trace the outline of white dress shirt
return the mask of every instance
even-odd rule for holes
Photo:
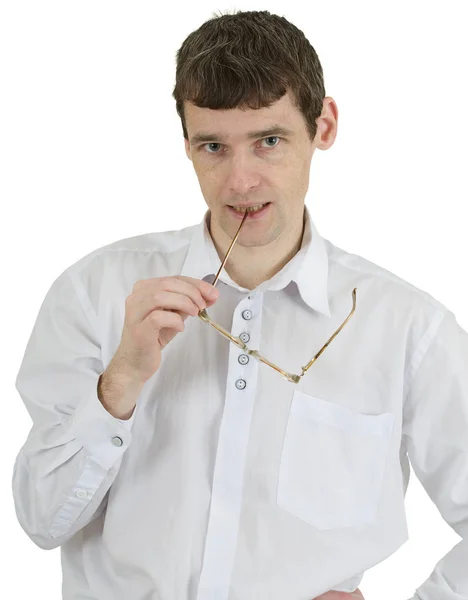
[[[278,372],[248,356],[196,316],[191,318],[163,351],[160,369],[146,382],[130,420],[120,420],[110,415],[97,398],[97,382],[120,344],[126,300],[137,280],[178,274],[212,281],[221,263],[207,229],[208,210],[200,223],[179,230],[151,233],[117,241],[91,252],[66,269],[52,284],[40,308],[16,380],[17,389],[34,424],[14,463],[13,490],[18,521],[34,543],[45,550],[61,546],[64,600],[309,600],[331,589],[353,592],[359,585],[365,571],[390,556],[408,540],[404,501],[411,466],[445,520],[463,539],[438,562],[429,578],[415,592],[413,600],[468,600],[468,334],[458,324],[452,312],[428,294],[362,257],[346,252],[319,235],[306,206],[302,248],[277,275],[252,290],[240,287],[223,271],[217,285],[221,294],[207,314],[284,370],[298,374],[351,312],[353,288],[357,288],[355,313],[297,385],[284,380]]]

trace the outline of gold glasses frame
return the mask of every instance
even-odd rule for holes
[[[357,288],[353,288],[352,295],[353,306],[350,313],[340,326],[311,360],[306,365],[301,367],[302,371],[300,375],[293,374],[285,371],[260,354],[257,350],[250,349],[239,337],[233,336],[221,326],[212,320],[205,309],[200,310],[198,314],[199,318],[210,325],[217,331],[238,347],[261,362],[271,367],[275,370],[280,373],[283,378],[290,382],[297,384],[306,372],[324,351],[349,320],[355,311],[356,305],[356,292]],[[248,214],[247,209],[237,232],[230,245],[228,250],[216,275],[212,285],[215,286],[222,270],[236,241]]]

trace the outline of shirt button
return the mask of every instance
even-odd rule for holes
[[[238,358],[238,362],[243,365],[247,364],[249,361],[249,356],[245,354],[241,354]]]
[[[239,335],[241,336],[239,336],[242,342],[247,343],[250,339],[250,335],[246,332],[244,332]]]
[[[122,446],[123,442],[121,438],[117,436],[113,437],[112,438],[112,444],[116,446]]]
[[[245,388],[246,386],[246,381],[242,379],[239,379],[235,382],[236,388],[241,390]]]
[[[87,497],[87,491],[82,489],[78,489],[75,494],[78,498],[82,498],[83,499]]]
[[[252,317],[252,313],[251,311],[247,309],[242,312],[242,317],[246,320],[250,320]]]

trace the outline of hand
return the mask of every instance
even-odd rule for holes
[[[334,591],[330,591],[315,598],[314,600],[365,600],[360,590],[356,589],[354,592],[348,593],[350,592]]]
[[[184,330],[184,322],[188,316],[197,316],[200,310],[212,306],[220,293],[214,286],[202,280],[183,276],[168,276],[137,281],[125,302],[125,319],[120,344],[111,362],[113,372],[121,373],[128,380],[144,383],[158,370],[161,360],[161,351],[176,335]]]

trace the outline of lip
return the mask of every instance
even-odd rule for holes
[[[255,212],[249,213],[247,220],[251,220],[260,219],[268,213],[272,203],[268,202],[264,208],[260,210]],[[227,207],[230,213],[235,217],[241,219],[244,217],[244,212],[237,211],[228,205]],[[239,207],[243,207],[256,206],[256,204],[251,204],[247,205],[238,205]]]

